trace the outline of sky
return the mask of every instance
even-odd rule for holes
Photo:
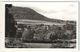
[[[78,18],[78,3],[76,2],[24,2],[22,3],[18,2],[20,3],[15,2],[11,4],[14,6],[25,7],[33,8],[32,9],[45,16],[49,18],[56,19],[69,20],[77,20]]]

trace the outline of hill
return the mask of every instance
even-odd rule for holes
[[[40,14],[34,10],[30,8],[26,7],[17,7],[13,6],[12,8],[9,8],[10,13],[14,16],[15,19],[23,19],[36,20],[46,21],[51,22],[56,22],[61,23],[65,21],[57,19],[52,19],[48,18],[41,14]]]

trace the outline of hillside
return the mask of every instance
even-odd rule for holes
[[[26,7],[27,8],[23,7],[17,7],[13,6],[13,7],[9,9],[11,14],[13,15],[15,19],[23,19],[36,20],[46,21],[51,22],[56,22],[60,23],[65,22],[63,20],[53,19],[48,18],[43,15],[40,14],[34,10],[30,8]]]

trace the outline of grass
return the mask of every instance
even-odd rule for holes
[[[8,48],[75,48],[76,47],[76,43],[74,43],[76,42],[72,43],[68,42],[70,43],[66,42],[58,42],[54,43],[56,42],[52,43],[30,43],[26,42],[24,43],[19,39],[11,40],[13,39],[9,39],[7,40],[6,38],[5,47]]]

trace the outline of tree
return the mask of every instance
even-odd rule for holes
[[[12,5],[10,4],[6,4],[5,7],[5,36],[10,37],[15,37],[16,33],[16,29],[15,25],[16,23],[14,19],[12,14],[10,13],[9,12],[9,8],[12,8]]]

